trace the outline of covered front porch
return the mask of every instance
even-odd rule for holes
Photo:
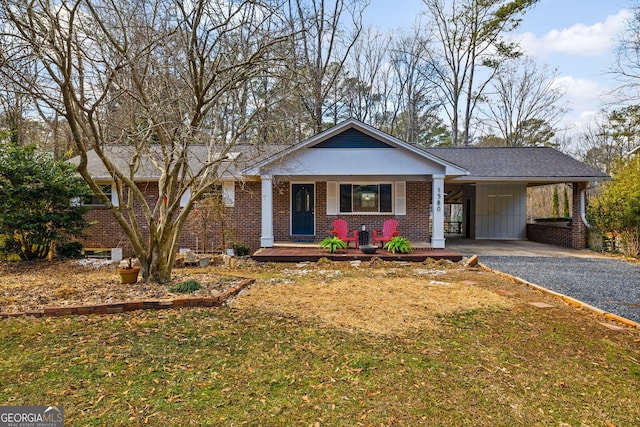
[[[373,230],[381,230],[387,218],[398,220],[398,234],[415,242],[422,242],[417,246],[421,248],[445,249],[444,204],[444,176],[431,176],[400,176],[395,179],[407,179],[407,181],[393,181],[387,176],[371,176],[352,179],[345,177],[323,177],[315,180],[311,177],[297,177],[294,181],[287,177],[276,179],[261,175],[262,192],[261,215],[261,234],[260,247],[267,248],[302,243],[312,243],[317,246],[323,239],[332,235],[333,222],[339,219],[347,222],[349,230],[356,230],[359,236],[366,232],[369,236],[364,239],[371,241]],[[374,201],[372,211],[359,211],[354,207],[359,199],[367,197]],[[346,202],[349,206],[345,209],[344,188],[349,192]],[[381,207],[386,200],[386,207]]]
[[[312,241],[317,244],[331,233],[333,220],[340,219],[347,221],[350,229],[374,230],[382,227],[384,220],[393,218],[399,221],[399,234],[411,240],[428,240],[432,249],[445,249],[444,214],[445,180],[453,176],[465,175],[467,171],[411,145],[355,120],[348,120],[256,164],[244,171],[245,176],[260,185],[260,247],[275,248],[275,242],[288,239]]]

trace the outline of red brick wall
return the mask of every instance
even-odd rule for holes
[[[572,189],[572,220],[569,226],[565,227],[554,226],[539,224],[527,224],[527,238],[532,241],[577,249],[582,249],[587,247],[587,229],[581,218],[580,203],[580,192],[586,188],[586,183],[573,182],[571,187]]]
[[[132,254],[132,249],[129,240],[111,212],[106,207],[100,206],[96,206],[91,209],[87,215],[88,220],[95,223],[94,225],[87,230],[87,237],[81,241],[85,248],[112,248],[119,247],[123,248],[123,255],[128,256]],[[158,197],[158,186],[156,182],[147,182],[137,184],[142,190],[145,195],[147,203],[154,204]],[[141,209],[136,203],[135,208],[135,214],[143,234],[144,238],[148,238],[148,228]]]
[[[403,217],[401,223],[402,227],[400,230],[403,236],[407,237],[413,241],[430,241],[430,206],[432,199],[432,182],[406,182],[407,198],[407,215]]]
[[[221,221],[219,217],[197,212],[187,221],[181,237],[179,247],[198,250],[215,251],[230,247],[235,242],[247,245],[253,250],[260,248],[261,226],[261,182],[235,183],[235,206],[225,208],[225,221]],[[407,182],[407,215],[394,217],[399,220],[399,229],[401,234],[413,241],[429,241],[429,206],[431,199],[431,182]],[[131,254],[131,248],[124,233],[110,212],[105,207],[94,207],[88,215],[89,219],[96,222],[95,226],[89,229],[88,238],[82,242],[86,248],[104,248],[123,247],[124,256]],[[274,221],[274,237],[276,241],[291,241],[290,190],[290,182],[278,182],[274,184],[273,199]],[[315,182],[316,236],[296,236],[297,239],[319,241],[328,236],[332,226],[332,221],[341,215],[326,215],[326,182]],[[365,224],[368,230],[381,228],[384,220],[393,216],[389,215],[343,215],[351,227],[360,229],[361,224]],[[154,203],[158,193],[157,183],[142,183],[149,204]],[[141,227],[146,228],[139,210]],[[221,242],[224,229],[226,245]]]
[[[87,238],[81,241],[86,248],[104,248],[123,247],[128,246],[128,239],[111,213],[106,207],[93,207],[87,215],[87,219],[95,224],[86,231]]]
[[[531,241],[564,247],[571,248],[573,247],[572,236],[572,227],[555,226],[529,223],[527,226],[527,239]]]
[[[261,182],[235,183],[235,206],[225,208],[225,219],[224,224],[219,218],[201,217],[194,215],[186,224],[181,237],[179,247],[211,251],[220,250],[232,246],[234,242],[245,244],[254,250],[260,247],[261,221]],[[429,241],[429,208],[431,200],[431,182],[406,182],[407,204],[407,215],[394,216],[399,222],[400,234],[414,241]],[[527,238],[532,241],[552,244],[565,247],[586,248],[586,228],[580,217],[580,191],[585,188],[585,183],[572,183],[572,202],[573,220],[570,227],[557,227],[534,224],[527,224]],[[124,256],[128,256],[132,251],[127,238],[111,213],[105,207],[95,207],[88,214],[88,219],[96,224],[87,231],[88,237],[82,242],[86,248],[107,248],[122,247]],[[341,217],[347,220],[351,228],[360,228],[363,223],[368,230],[381,228],[383,221],[392,215],[326,215],[326,182],[315,182],[316,236],[296,236],[297,239],[319,241],[328,236],[334,219]],[[273,198],[274,222],[274,237],[276,241],[291,241],[290,198],[290,182],[278,182],[274,184]],[[157,183],[140,183],[144,191],[148,202],[154,204],[158,196]],[[140,209],[138,212],[143,233],[147,232]],[[222,237],[223,229],[226,237],[224,246]]]
[[[231,212],[229,212],[233,226],[236,241],[249,246],[253,250],[260,248],[261,226],[261,182],[249,182],[244,184],[238,183],[235,184],[235,206]]]
[[[286,241],[290,240],[290,229],[291,225],[290,214],[290,182],[275,182],[273,190],[273,208],[274,220],[273,225],[274,241]],[[261,206],[259,204],[254,207],[257,211],[258,215],[260,215]],[[257,230],[258,237],[260,237],[260,225]],[[316,200],[317,198],[317,187],[316,190]]]
[[[224,219],[217,215],[211,218],[206,215],[195,213],[189,220],[185,226],[180,241],[180,247],[202,250],[209,252],[214,252],[233,247],[234,243],[242,244],[250,247],[251,251],[260,248],[261,216],[260,212],[261,200],[261,183],[257,182],[235,183],[235,202],[233,207],[224,207]],[[203,249],[203,242],[207,243]]]
[[[352,215],[326,215],[326,182],[320,182],[316,184],[317,199],[316,212],[317,234],[316,240],[321,240],[329,235],[329,231],[332,229],[332,221],[337,218],[346,219],[350,228],[360,229],[362,224],[365,224],[367,230],[381,229],[385,219],[394,218],[399,221],[398,229],[403,237],[407,237],[410,241],[429,241],[429,208],[431,201],[431,182],[406,182],[406,209],[407,215]]]

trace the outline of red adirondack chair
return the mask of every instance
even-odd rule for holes
[[[348,244],[352,241],[355,243],[355,248],[358,248],[358,230],[349,230],[346,220],[341,219],[337,219],[333,221],[333,230],[331,230],[331,234],[333,234]],[[351,237],[348,235],[352,233]]]
[[[380,241],[384,246],[384,243],[390,240],[395,236],[401,234],[397,230],[398,220],[394,219],[386,219],[383,224],[383,228],[380,230],[373,230],[373,244],[375,245]]]

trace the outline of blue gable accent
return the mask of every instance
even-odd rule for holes
[[[394,147],[361,132],[355,129],[351,128],[315,145],[309,148],[394,148]]]

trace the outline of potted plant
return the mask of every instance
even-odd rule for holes
[[[140,271],[140,267],[134,266],[132,264],[132,258],[129,256],[127,266],[123,267],[117,269],[117,273],[119,274],[122,284],[131,284],[136,283],[138,279],[138,275]]]
[[[320,247],[329,251],[329,253],[335,253],[339,250],[347,249],[347,243],[336,236],[326,238],[320,242]]]
[[[399,253],[406,254],[412,252],[412,247],[408,239],[404,237],[399,236],[395,236],[389,241],[383,247],[393,254]]]

